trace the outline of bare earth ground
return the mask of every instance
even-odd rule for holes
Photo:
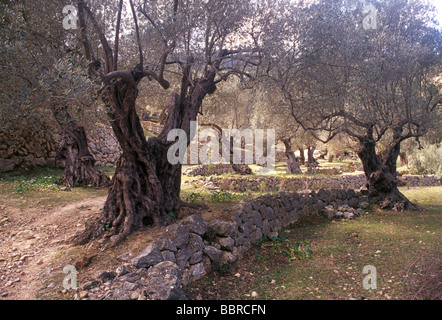
[[[106,197],[95,197],[54,208],[46,208],[38,205],[34,206],[26,203],[27,207],[19,208],[18,200],[5,199],[2,195],[3,203],[14,202],[13,206],[5,204],[1,205],[1,220],[8,220],[0,226],[0,294],[3,299],[35,299],[39,291],[46,286],[54,287],[50,283],[46,285],[47,280],[55,273],[61,270],[54,270],[54,260],[63,252],[67,252],[71,247],[66,241],[85,226],[85,221],[100,212]]]
[[[442,187],[411,189],[406,195],[413,201],[426,203],[429,211],[414,214],[378,213],[346,223],[341,222],[333,223],[322,221],[292,227],[293,241],[309,240],[314,252],[314,259],[289,263],[286,257],[275,251],[275,247],[253,250],[224,276],[209,276],[189,287],[189,299],[247,299],[254,288],[259,294],[258,298],[271,299],[337,299],[346,298],[349,291],[337,292],[337,288],[345,289],[348,281],[347,276],[341,285],[326,273],[340,271],[347,256],[358,257],[357,266],[369,263],[377,263],[376,250],[382,251],[382,255],[390,250],[383,263],[391,269],[397,262],[397,269],[392,274],[393,284],[399,273],[409,267],[410,262],[422,253],[434,252],[441,235],[440,212]],[[149,228],[135,233],[116,247],[100,252],[101,245],[73,246],[68,239],[84,229],[86,224],[91,218],[99,216],[106,197],[106,190],[69,192],[48,190],[46,194],[34,194],[30,196],[0,192],[0,300],[72,299],[73,293],[64,290],[62,285],[65,274],[62,269],[68,265],[79,265],[78,272],[79,285],[94,277],[98,271],[113,270],[123,263],[122,256],[132,258],[147,246],[163,229]],[[224,210],[234,203],[210,204],[210,211],[203,213],[205,219],[222,218],[228,213]],[[312,286],[301,281],[310,282],[311,274],[316,271],[318,276],[323,276],[317,287],[327,286],[321,294],[307,290]],[[275,289],[274,280],[283,283],[301,284],[293,287],[293,293],[280,292]],[[352,294],[356,298],[385,298],[385,291],[379,290],[371,296],[365,292]],[[403,297],[404,285],[400,286],[387,295],[393,298]],[[353,277],[360,283],[361,271],[352,264],[347,269],[355,271]],[[336,257],[335,265],[322,268],[317,266],[330,263],[330,253]],[[179,215],[178,219],[195,212],[189,209]],[[217,292],[211,294],[208,286]],[[394,251],[389,247],[396,243]],[[386,287],[393,285],[385,281]]]
[[[113,270],[123,262],[121,255],[131,258],[144,249],[148,244],[163,229],[149,228],[135,233],[115,248],[101,251],[102,246],[96,243],[84,246],[73,246],[69,240],[78,232],[84,230],[86,223],[95,217],[99,217],[107,196],[87,196],[82,200],[47,208],[38,199],[18,197],[10,197],[6,194],[0,194],[0,299],[17,300],[50,299],[67,299],[72,298],[72,294],[63,290],[63,280],[68,274],[63,273],[63,268],[68,265],[77,266],[79,282],[93,277],[98,272],[104,270]],[[204,213],[205,217],[221,217],[223,209],[219,210],[214,209]],[[184,211],[177,217],[180,219],[196,211],[189,209]],[[64,191],[55,191],[59,193]]]

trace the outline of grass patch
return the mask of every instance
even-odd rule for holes
[[[229,274],[223,276],[216,274],[201,279],[185,288],[192,299],[253,299],[250,292],[255,291],[259,294],[257,299],[305,300],[314,299],[407,299],[414,297],[417,287],[409,283],[412,276],[420,276],[419,271],[409,267],[417,258],[429,255],[437,255],[440,245],[442,226],[442,187],[420,187],[400,190],[409,198],[426,210],[421,212],[404,212],[382,211],[375,208],[367,215],[354,220],[333,222],[321,217],[312,217],[288,228],[279,233],[291,244],[308,243],[312,252],[311,259],[289,259],[273,246],[256,246],[247,252],[242,260],[233,265]],[[363,289],[363,268],[367,265],[375,266],[377,273],[377,288],[373,290]]]

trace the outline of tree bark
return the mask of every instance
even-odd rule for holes
[[[316,167],[318,166],[318,162],[317,161],[314,157],[314,152],[316,149],[316,147],[314,146],[312,147],[308,146],[307,149],[307,165],[311,167]]]
[[[190,122],[195,121],[200,107],[205,96],[214,92],[216,88],[214,81],[215,73],[209,72],[204,79],[195,80],[192,87],[186,73],[182,81],[181,95],[174,94],[169,106],[168,117],[162,131],[158,137],[153,137],[146,141],[135,107],[135,103],[138,93],[136,83],[132,83],[122,80],[113,80],[106,88],[106,102],[112,111],[109,115],[113,130],[122,150],[122,155],[118,162],[116,170],[101,217],[88,227],[84,233],[73,239],[76,244],[83,244],[93,239],[103,236],[110,239],[110,245],[116,245],[134,231],[142,229],[149,225],[164,226],[173,222],[173,215],[184,203],[180,198],[181,176],[182,163],[172,164],[167,159],[168,148],[175,143],[167,140],[167,136],[171,129],[183,129],[187,135],[187,147],[190,143]]]
[[[362,139],[360,139],[360,147],[358,151],[358,155],[362,162],[367,182],[367,186],[370,200],[378,203],[382,209],[386,209],[398,211],[413,210],[420,210],[420,208],[409,201],[398,189],[398,180],[396,176],[396,165],[395,165],[400,148],[399,146],[394,146],[388,154],[386,160],[384,161],[377,155],[375,149],[376,143],[373,137],[373,129],[369,128],[366,136]]]
[[[303,147],[299,146],[298,149],[300,153],[300,163],[301,165],[305,165],[305,156]]]
[[[297,174],[301,173],[300,164],[298,159],[295,155],[294,152],[291,147],[291,143],[289,138],[281,139],[285,146],[285,153],[287,157],[287,163],[286,172],[289,174]]]
[[[72,120],[67,112],[65,107],[55,107],[52,109],[55,118],[62,130],[62,138],[57,149],[57,158],[64,162],[64,176],[56,182],[60,184],[65,183],[68,191],[73,187],[109,187],[111,182],[108,176],[102,171],[94,168],[95,160],[89,151],[87,138],[85,129]]]

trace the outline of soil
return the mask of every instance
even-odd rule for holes
[[[10,204],[1,210],[1,221],[5,221],[0,225],[0,295],[2,299],[20,300],[29,299],[35,299],[47,279],[51,277],[56,267],[57,256],[64,252],[68,252],[73,247],[67,242],[75,233],[85,227],[85,222],[99,213],[104,203],[106,197],[96,197],[53,208],[46,208],[38,205],[38,200],[34,201],[33,205],[26,201],[7,199]]]
[[[63,280],[68,274],[63,273],[63,268],[70,264],[77,268],[78,286],[93,278],[99,272],[105,270],[114,270],[121,264],[137,255],[141,251],[164,230],[159,228],[150,227],[134,233],[116,247],[106,249],[106,242],[100,241],[82,246],[73,246],[70,240],[73,236],[85,229],[87,223],[100,215],[107,196],[88,197],[82,200],[66,204],[62,204],[52,208],[43,206],[38,199],[12,199],[0,194],[0,300],[70,299],[74,294],[63,289]],[[215,204],[203,213],[205,219],[220,218],[226,219],[228,214],[225,206]],[[178,220],[196,212],[196,209],[184,208],[178,215]]]

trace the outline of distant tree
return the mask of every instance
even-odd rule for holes
[[[291,106],[294,119],[319,140],[326,142],[343,132],[359,143],[358,155],[362,162],[367,181],[370,198],[379,202],[382,208],[400,210],[417,209],[397,188],[396,163],[402,141],[412,138],[418,139],[427,132],[434,115],[441,106],[441,94],[434,77],[440,74],[441,33],[430,24],[435,24],[430,7],[418,1],[378,1],[371,13],[376,15],[376,23],[367,22],[363,3],[354,3],[350,7],[344,1],[322,2],[310,6],[294,8],[298,14],[283,18],[291,28],[291,32],[299,35],[292,41],[280,42],[269,56],[268,75],[280,89]],[[380,140],[386,146],[382,151],[378,148]]]
[[[88,186],[101,187],[109,185],[110,179],[101,171],[94,169],[94,159],[88,148],[85,125],[92,126],[96,115],[94,109],[98,107],[93,83],[88,76],[87,61],[64,45],[69,39],[62,35],[60,23],[54,23],[55,12],[63,10],[59,5],[48,2],[31,3],[19,1],[2,4],[0,13],[3,17],[0,38],[2,45],[2,63],[0,70],[2,81],[0,89],[1,100],[0,105],[1,111],[0,115],[4,130],[15,131],[25,123],[27,127],[36,129],[44,123],[52,123],[61,130],[62,140],[57,149],[58,156],[63,159],[65,168],[63,180],[68,188],[76,186]]]

